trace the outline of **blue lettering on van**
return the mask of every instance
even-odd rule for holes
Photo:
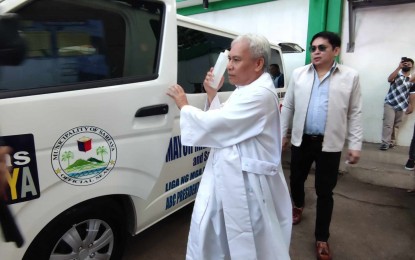
[[[184,184],[184,183],[188,182],[189,178],[189,174],[187,174],[183,176],[180,178],[180,184]]]
[[[166,162],[168,162],[179,158],[182,156],[181,147],[182,146],[181,143],[180,136],[175,136],[170,139],[169,146],[166,156]]]
[[[176,194],[174,194],[166,198],[166,206],[165,208],[166,210],[176,205]]]
[[[206,161],[207,161],[209,155],[209,151],[206,151],[202,152],[202,153],[198,155],[193,158],[193,166],[195,166],[199,164],[204,163]]]
[[[180,185],[179,180],[180,179],[174,179],[176,180],[169,181],[169,182],[165,184],[165,191],[168,191],[175,188],[176,187]]]
[[[201,167],[203,168],[198,169],[173,180],[170,181],[165,184],[165,192],[166,192],[175,188],[186,183],[190,180],[192,180],[202,175],[205,168],[206,167]]]
[[[171,138],[170,138],[168,150],[167,150],[165,162],[169,162],[192,154],[196,152],[200,151],[207,148],[203,147],[183,146],[181,142],[181,136],[175,136]]]
[[[204,170],[204,166],[203,168],[197,170],[190,173],[190,180],[191,180],[198,177],[202,175]]]
[[[176,203],[178,203],[187,199],[194,195],[196,195],[197,192],[200,184],[200,182],[195,183],[183,189],[178,192],[177,193],[176,199]]]
[[[6,157],[7,163],[9,169],[6,173],[8,184],[5,194],[5,198],[8,204],[12,204],[35,199],[40,197],[40,191],[37,164],[35,151],[34,138],[32,134],[22,134],[24,135],[5,136],[1,137],[5,145],[12,147],[12,153]]]
[[[189,186],[184,188],[176,193],[166,198],[166,206],[165,208],[166,210],[180,203],[181,202],[183,202],[191,197],[196,195],[200,184],[200,181]]]

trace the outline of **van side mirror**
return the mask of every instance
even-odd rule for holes
[[[0,65],[16,66],[23,62],[25,58],[26,52],[26,45],[24,39],[20,35],[18,31],[19,27],[19,22],[18,18],[16,14],[7,13],[0,15]]]

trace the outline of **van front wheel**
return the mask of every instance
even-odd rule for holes
[[[72,207],[57,217],[42,230],[29,247],[23,259],[116,259],[121,259],[124,245],[125,234],[123,221],[116,217],[122,216],[122,209],[115,202],[109,199],[99,201],[92,201],[92,203],[82,203],[81,205]]]

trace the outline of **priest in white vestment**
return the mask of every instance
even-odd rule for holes
[[[289,252],[292,224],[292,207],[288,189],[281,167],[281,136],[279,106],[271,76],[267,71],[271,50],[268,42],[264,36],[249,34],[238,37],[232,42],[227,67],[229,81],[237,87],[227,101],[221,105],[216,89],[209,87],[214,77],[212,68],[207,74],[204,84],[207,95],[206,112],[189,105],[183,89],[178,85],[170,87],[167,94],[173,98],[180,110],[181,141],[183,145],[210,147],[211,151],[203,174],[193,210],[187,248],[186,260],[217,260],[221,259],[244,260],[279,260],[290,259]],[[224,83],[222,78],[220,86]]]

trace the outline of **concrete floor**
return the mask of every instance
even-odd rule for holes
[[[335,203],[331,227],[331,236],[329,240],[330,246],[333,252],[333,258],[337,260],[379,260],[415,260],[415,193],[407,193],[405,189],[368,184],[355,177],[356,171],[352,174],[344,173],[340,176],[334,195]],[[184,260],[192,206],[190,205],[133,238],[129,238],[124,256],[125,260]],[[306,184],[306,205],[303,215],[303,220],[300,224],[293,227],[290,254],[292,260],[302,260],[315,259],[314,238],[314,229],[316,198],[314,190],[314,175],[310,174]],[[397,150],[393,151],[382,152],[381,156],[396,156],[396,151],[402,153],[397,163],[402,168],[406,160],[403,147],[402,151]],[[289,175],[288,164],[285,159],[284,164],[285,176]],[[373,146],[373,152],[378,153],[377,146]]]

